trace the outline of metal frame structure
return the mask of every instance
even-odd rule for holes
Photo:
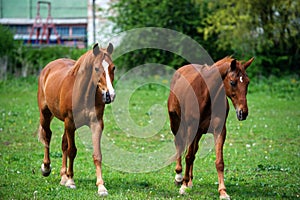
[[[37,15],[36,15],[34,23],[32,27],[28,41],[28,43],[31,43],[32,37],[35,31],[36,31],[36,37],[35,44],[43,44],[43,41],[46,36],[46,44],[50,44],[50,38],[52,31],[53,31],[56,36],[57,42],[57,44],[61,44],[60,37],[57,31],[54,22],[53,24],[53,19],[51,15],[51,2],[45,1],[38,1],[37,4]],[[47,4],[48,6],[48,15],[46,19],[46,23],[44,25],[40,14],[40,5],[42,4]],[[40,34],[41,32],[41,37],[40,38]]]

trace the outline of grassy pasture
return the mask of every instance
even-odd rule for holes
[[[235,112],[231,109],[227,124],[228,134],[224,149],[225,169],[225,182],[228,193],[234,199],[300,199],[300,104],[300,89],[298,80],[288,78],[284,80],[274,80],[272,85],[268,83],[254,84],[249,85],[248,104],[250,112],[247,121],[239,122],[235,116]],[[63,131],[63,124],[57,120],[53,120],[52,127],[53,134],[51,148],[52,174],[46,178],[41,176],[40,167],[43,157],[43,145],[37,140],[38,114],[36,99],[37,82],[35,77],[26,79],[13,79],[0,83],[0,199],[100,199],[97,195],[95,169],[92,160],[92,151],[88,143],[90,134],[86,129],[80,130],[76,139],[78,151],[75,161],[75,180],[77,189],[71,190],[59,185],[60,178],[59,174],[61,163],[61,138]],[[153,171],[138,173],[129,173],[132,163],[138,164],[140,159],[127,157],[127,166],[122,157],[108,145],[104,145],[103,155],[104,159],[103,173],[109,195],[106,199],[218,199],[217,184],[217,175],[214,164],[215,156],[213,152],[207,154],[200,150],[195,161],[193,189],[186,196],[180,196],[178,192],[179,188],[173,184],[175,164],[165,165]],[[138,153],[152,152],[167,144],[172,142],[173,137],[169,129],[168,120],[164,122],[158,133],[150,137],[137,138],[131,133],[119,127],[111,105],[106,107],[104,141],[128,152]],[[153,111],[152,105],[158,102],[165,107],[168,94],[167,88],[154,85],[144,85],[133,93],[128,104],[131,118],[141,127],[149,125]],[[121,166],[111,166],[111,160],[123,162]],[[143,159],[144,168],[151,169],[153,164],[149,161],[149,167]],[[87,132],[85,137],[82,132]],[[122,166],[125,170],[121,171]]]

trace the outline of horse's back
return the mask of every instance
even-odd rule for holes
[[[204,70],[206,66],[202,65],[198,65],[190,64],[191,65],[186,65],[178,69],[175,73],[172,79],[170,89],[171,90],[169,98],[169,109],[174,109],[174,106],[179,106],[186,102],[187,104],[191,104],[188,102],[192,99],[198,98],[202,99],[207,97],[205,96],[209,95],[208,90],[205,81],[201,75]]]
[[[44,81],[44,82],[48,80],[49,79],[62,79],[64,78],[75,63],[75,60],[63,58],[59,59],[52,61],[46,65],[42,71],[41,71],[39,79]]]

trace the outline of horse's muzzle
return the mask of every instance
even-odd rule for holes
[[[111,95],[109,91],[105,92],[103,94],[103,100],[105,104],[109,104],[114,101],[115,95],[113,92]]]
[[[108,92],[106,92],[105,99],[105,103],[108,104],[112,102],[110,95],[110,93]]]
[[[248,112],[245,112],[241,109],[237,109],[236,112],[237,117],[239,121],[246,120],[247,116],[248,116]]]

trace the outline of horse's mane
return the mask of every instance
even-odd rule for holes
[[[235,60],[230,56],[228,56],[220,60],[213,64],[215,65],[212,65],[218,67],[223,65],[224,64],[229,63],[229,64],[233,61],[231,60]]]
[[[93,54],[93,50],[90,50],[88,51],[82,55],[80,57],[75,63],[70,72],[73,75],[77,75],[78,72],[82,65],[83,66],[87,66],[91,63],[93,63],[96,58],[96,57],[101,56],[102,56],[103,52],[101,51],[100,50],[100,55],[94,56]]]
[[[70,74],[72,75],[76,75],[78,73],[79,69],[84,62],[88,62],[87,61],[85,61],[89,59],[85,59],[88,55],[89,57],[90,50],[88,51],[79,57],[79,58],[75,63],[71,70],[70,69]]]

